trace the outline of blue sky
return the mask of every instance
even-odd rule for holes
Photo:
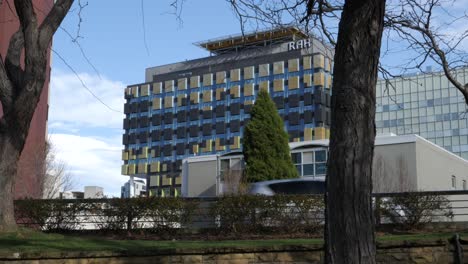
[[[78,0],[54,37],[53,48],[78,74],[87,87],[100,97],[110,107],[119,111],[123,109],[123,88],[131,84],[144,82],[145,68],[209,55],[206,51],[193,45],[195,42],[239,32],[239,24],[227,3],[219,0],[203,0],[201,6],[197,0],[185,1],[181,15],[182,23],[171,13],[175,11],[167,0],[144,1],[145,36],[143,29],[141,1],[90,0],[82,12],[79,43],[96,70],[84,59],[79,48],[65,31],[76,37],[78,28]],[[67,163],[76,183],[75,189],[79,190],[88,185],[104,186],[105,194],[119,196],[120,187],[129,177],[120,176],[122,124],[123,115],[119,112],[111,111],[92,96],[82,85],[80,80],[58,56],[53,55],[49,117],[49,134],[56,147],[59,157]],[[148,52],[145,47],[145,37]]]
[[[78,5],[79,1],[75,0],[75,5],[54,37],[53,48],[58,55],[53,55],[49,117],[49,133],[60,158],[66,162],[77,183],[75,189],[79,190],[88,185],[96,185],[104,187],[106,195],[119,196],[121,185],[129,178],[120,175],[121,151],[123,147],[121,143],[123,114],[119,113],[123,110],[123,90],[127,85],[144,82],[145,69],[149,67],[208,56],[208,52],[193,45],[193,43],[240,32],[240,25],[226,0],[185,0],[181,15],[182,21],[178,21],[171,6],[171,0],[144,0],[144,28],[143,23],[141,1],[107,0],[87,0],[88,4],[81,12],[82,21],[79,28]],[[398,63],[409,57],[401,52],[407,48],[397,43],[393,44],[400,53],[391,55],[384,61],[388,63]],[[460,0],[451,6],[449,11],[465,12],[468,0]],[[460,21],[448,34],[455,34],[467,30],[466,21]],[[77,45],[67,33],[75,36],[80,29],[78,42],[93,66],[86,61]],[[110,110],[90,94],[83,86],[82,82],[94,93],[115,111]],[[465,40],[464,51],[468,50],[468,44]],[[439,15],[439,21],[444,21],[444,15]],[[66,63],[62,62],[59,56],[65,59]],[[65,64],[72,66],[72,70]]]

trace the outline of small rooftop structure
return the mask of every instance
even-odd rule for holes
[[[193,44],[207,50],[214,54],[218,55],[226,52],[237,51],[250,47],[266,46],[272,44],[282,43],[306,38],[309,36],[300,29],[293,26],[285,27],[267,29],[269,30],[250,32],[241,34],[231,35],[195,43]]]

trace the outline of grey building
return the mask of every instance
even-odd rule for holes
[[[121,188],[121,198],[125,198],[140,197],[146,196],[146,184],[143,180],[137,179],[135,180],[130,180],[125,183]]]
[[[406,135],[402,136],[390,135],[380,135],[376,138],[373,165],[373,193],[416,191],[459,190],[466,190],[468,177],[468,161],[417,135]],[[240,153],[198,157],[190,157],[184,160],[183,175],[184,188],[183,195],[189,197],[197,197],[216,196],[224,193],[226,189],[226,171],[231,170],[242,169],[242,165],[238,165],[242,158]],[[328,156],[328,140],[311,140],[313,141],[296,142],[290,143],[291,155],[301,177],[326,178],[326,164]],[[228,185],[232,186],[232,181]]]
[[[392,79],[388,81],[382,80],[378,81],[376,93],[376,121],[377,133],[392,133],[400,135],[417,134],[442,147],[468,160],[468,114],[466,104],[461,93],[451,84],[442,72],[429,72],[424,74],[415,74]],[[454,71],[454,75],[459,82],[463,84],[468,83],[468,66]]]
[[[242,139],[245,125],[250,119],[250,112],[260,89],[269,92],[282,117],[291,142],[329,138],[331,79],[333,50],[316,38],[310,37],[297,28],[288,27],[247,34],[242,34],[205,41],[195,44],[211,52],[210,57],[147,68],[145,82],[128,86],[125,90],[124,122],[122,174],[147,179],[148,191],[149,196],[180,196],[182,185],[182,161],[188,157],[230,153],[242,150]]]

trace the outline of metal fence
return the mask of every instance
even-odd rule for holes
[[[280,195],[271,197],[259,196],[230,196],[215,198],[153,198],[107,199],[57,200],[15,200],[15,215],[19,225],[46,230],[119,230],[142,229],[171,232],[183,230],[213,230],[219,232],[281,232],[285,233],[298,232],[314,232],[320,230],[324,223],[324,197],[315,195],[290,196]],[[409,229],[430,223],[463,222],[468,220],[468,191],[443,191],[438,192],[382,193],[373,195],[374,213],[377,225],[396,224]]]

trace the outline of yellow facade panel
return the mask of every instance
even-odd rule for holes
[[[129,159],[129,155],[128,151],[124,150],[122,150],[122,160],[127,161]]]
[[[166,108],[170,108],[174,106],[173,102],[174,104],[174,101],[173,96],[166,96],[164,100],[164,107]]]
[[[273,74],[284,74],[284,61],[280,61],[278,62],[274,62],[273,67]]]
[[[175,176],[175,184],[177,185],[181,185],[182,183],[182,177],[181,176],[177,176],[176,178]]]
[[[254,101],[250,100],[246,101],[245,100],[244,105],[253,105],[254,103]]]
[[[233,140],[233,144],[229,147],[232,149],[239,149],[240,147],[240,136],[234,136]]]
[[[145,85],[141,85],[140,88],[140,96],[148,96],[149,94],[149,84],[143,84]]]
[[[304,74],[303,78],[304,86],[305,87],[312,87],[313,84],[312,79],[312,75],[310,74]]]
[[[162,83],[160,82],[155,82],[157,83],[153,83],[153,94],[160,94],[162,91]]]
[[[133,94],[132,93],[131,88],[125,88],[125,96],[129,96]]]
[[[313,140],[313,128],[305,128],[304,131],[304,141],[308,141]]]
[[[216,138],[215,143],[215,150],[217,151],[221,151],[225,150],[225,146],[221,145],[220,138]]]
[[[299,71],[299,59],[291,59],[289,60],[288,61],[288,71],[291,72],[295,72]]]
[[[211,73],[207,73],[209,74],[204,74],[203,77],[203,86],[209,86],[213,85],[213,74]]]
[[[161,170],[162,172],[166,172],[168,168],[167,169],[167,164],[165,163],[164,162],[161,166]]]
[[[121,174],[124,175],[128,175],[128,165],[122,165],[121,168]]]
[[[324,68],[325,66],[325,62],[324,55],[320,54],[315,54],[313,57],[313,62],[314,68]]]
[[[234,69],[230,71],[230,77],[231,81],[240,81],[240,69]]]
[[[138,86],[134,86],[132,87],[131,88],[131,93],[133,96],[134,97],[138,97]]]
[[[159,172],[160,170],[160,162],[156,161],[157,162],[152,162],[150,165],[150,172],[155,173],[155,172]]]
[[[191,104],[198,104],[199,102],[199,93],[197,92],[192,92],[190,95],[190,100]]]
[[[248,66],[250,67],[245,67],[244,70],[244,79],[253,79],[254,77],[254,66]]]
[[[192,146],[192,150],[194,154],[198,154],[199,152],[199,148],[198,144],[196,144]]]
[[[165,174],[162,178],[162,185],[165,186],[172,185],[172,178],[170,176],[166,175]]]
[[[216,90],[216,100],[222,100],[222,95],[225,91],[225,88],[219,88],[217,89]]]
[[[206,90],[208,91],[203,91],[203,102],[208,102],[212,101],[212,91],[210,90]]]
[[[329,75],[327,77],[327,87],[326,88],[332,89],[332,77],[333,76]]]
[[[295,139],[294,137],[293,142],[300,142],[300,138],[298,137],[296,138]]]
[[[238,85],[234,86],[233,85],[230,89],[230,92],[231,98],[239,98],[240,96],[240,86]]]
[[[128,167],[128,175],[135,175],[136,173],[136,165],[134,164],[129,164]]]
[[[143,162],[145,163],[139,163],[138,166],[138,174],[146,174],[147,172],[147,163]]]
[[[161,98],[154,98],[152,102],[152,107],[154,110],[161,109]]]
[[[259,91],[265,90],[263,91],[269,92],[269,81],[262,81],[264,82],[260,82],[259,87]]]
[[[129,159],[131,160],[135,160],[137,158],[136,151],[134,149],[130,149],[129,152]]]
[[[312,61],[310,56],[306,56],[304,57],[303,58],[303,69],[305,70],[312,69]]]
[[[182,106],[182,104],[185,98],[186,98],[186,94],[179,94],[177,97],[177,104],[178,106]]]
[[[143,158],[148,158],[148,156],[149,148],[147,147],[143,147],[141,151],[141,155],[140,153],[139,158],[145,159]]]
[[[324,65],[325,71],[329,72],[331,69],[331,60],[330,58],[326,58]]]
[[[208,140],[206,140],[206,145],[202,150],[202,152],[211,152],[212,150],[212,140],[210,139]]]
[[[178,90],[183,90],[187,89],[187,78],[180,78],[182,79],[178,79]]]
[[[263,64],[259,65],[259,77],[264,77],[269,75],[269,64]]]
[[[165,84],[164,88],[164,91],[167,92],[173,92],[174,90],[174,80],[168,80],[170,81],[165,81],[164,86]]]
[[[250,96],[254,95],[254,84],[252,83],[248,83],[244,85],[244,96]]]
[[[325,77],[323,72],[317,72],[313,74],[315,75],[313,77],[314,85],[315,86],[324,86],[325,82]]]
[[[211,105],[209,106],[204,106],[202,109],[203,111],[207,111],[212,110],[212,106]]]
[[[299,84],[299,76],[291,76],[293,77],[289,77],[288,84],[288,88],[289,90],[298,89],[300,87]]]
[[[275,92],[284,91],[284,79],[275,79],[273,85],[273,89]]]
[[[159,180],[159,176],[150,176],[150,180],[149,185],[150,187],[159,186],[160,186]]]
[[[190,88],[196,88],[200,87],[200,76],[194,76],[190,77]]]
[[[315,140],[326,139],[326,129],[323,127],[318,127],[314,129],[314,138]]]
[[[221,84],[226,83],[226,72],[224,71],[220,71],[222,72],[217,72],[216,75],[216,84]]]
[[[326,139],[329,139],[330,137],[330,129],[327,128],[325,134]]]

